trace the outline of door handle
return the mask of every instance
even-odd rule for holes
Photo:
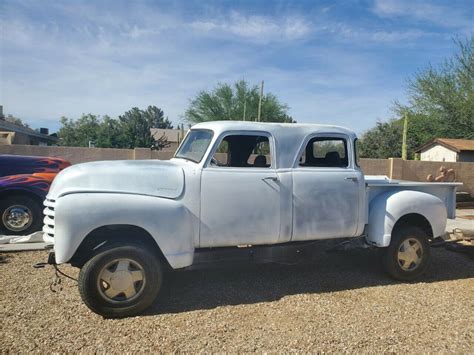
[[[348,180],[353,182],[357,182],[358,180],[359,179],[355,176],[349,176],[351,177],[346,177],[345,180]]]
[[[265,177],[261,179],[264,181],[270,180],[276,182],[279,180],[278,177],[273,177],[274,176],[270,177]]]

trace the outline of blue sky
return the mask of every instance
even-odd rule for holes
[[[265,90],[275,94],[290,107],[290,113],[298,122],[329,123],[346,126],[360,133],[374,124],[377,120],[391,118],[390,108],[394,100],[406,101],[406,81],[410,76],[430,63],[436,65],[455,52],[454,38],[466,38],[473,32],[474,6],[472,1],[381,0],[325,1],[50,1],[1,0],[0,4],[1,38],[1,69],[0,100],[5,112],[21,118],[35,128],[42,126],[58,129],[61,115],[76,119],[83,113],[118,115],[135,106],[143,108],[149,105],[160,106],[174,123],[180,123],[190,99],[201,89],[210,89],[220,82],[231,82],[243,78],[253,83],[265,80]]]

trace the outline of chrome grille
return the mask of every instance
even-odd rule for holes
[[[54,222],[55,214],[55,200],[49,199],[47,198],[44,202],[45,210],[44,208],[43,212],[45,216],[43,221],[44,223],[43,227],[43,231],[46,238],[47,237],[54,238],[54,226],[55,220]]]

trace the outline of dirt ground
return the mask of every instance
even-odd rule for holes
[[[283,351],[366,352],[430,352],[435,351],[474,352],[474,260],[466,255],[442,249],[433,249],[433,262],[430,270],[420,282],[408,284],[392,281],[382,272],[376,252],[364,250],[337,253],[315,252],[311,260],[297,265],[244,265],[208,270],[168,273],[161,293],[151,309],[141,316],[118,320],[106,320],[88,310],[81,300],[75,282],[63,279],[63,291],[53,294],[49,289],[53,273],[52,268],[34,270],[31,265],[46,259],[47,252],[23,252],[0,255],[1,313],[0,352],[39,351],[164,351],[213,352],[218,351],[241,352],[258,351],[279,352]],[[63,271],[76,276],[78,270],[64,266]]]

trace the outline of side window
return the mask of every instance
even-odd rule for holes
[[[354,147],[355,163],[357,167],[360,167],[360,163],[359,152],[360,143],[359,139],[356,138],[354,142]]]
[[[347,142],[344,138],[322,137],[317,137],[311,139],[308,143],[300,159],[299,165],[309,167],[348,167],[347,146]]]
[[[218,166],[227,167],[267,168],[269,168],[271,164],[271,154],[269,139],[267,136],[255,135],[228,135],[222,140],[211,161],[210,165],[214,167]]]

